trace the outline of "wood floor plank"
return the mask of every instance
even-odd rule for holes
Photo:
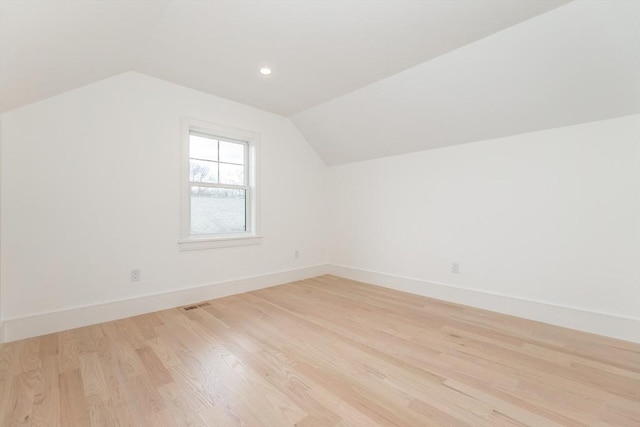
[[[79,369],[79,364],[78,357],[79,353],[74,330],[67,331],[63,331],[57,334],[58,338],[58,362],[59,366],[58,369],[61,374],[75,369]]]
[[[44,358],[48,356],[55,356],[58,354],[58,350],[59,342],[57,334],[49,334],[40,337],[40,348],[39,357]]]
[[[42,352],[41,350],[41,355],[46,354],[41,360],[42,368],[36,371],[36,383],[34,391],[32,425],[35,426],[47,426],[45,425],[59,426],[60,419],[59,380],[57,356],[48,351]],[[54,343],[58,340],[52,340]]]
[[[158,387],[162,385],[167,384],[173,381],[173,379],[170,373],[162,362],[153,351],[150,347],[146,346],[136,350],[149,377],[154,385],[154,386]]]
[[[22,372],[13,376],[6,390],[2,397],[2,402],[0,402],[0,415],[2,425],[21,426],[31,426],[33,409],[33,403],[38,374],[34,371]]]
[[[640,345],[431,299],[327,275],[220,299],[192,310],[172,309],[1,345],[0,350],[0,426],[173,426],[322,427],[355,426],[640,426]]]
[[[158,337],[147,340],[147,343],[161,361],[164,367],[174,367],[180,364],[181,362],[176,354],[172,348],[160,337]]]
[[[60,418],[62,426],[90,426],[89,414],[87,408],[87,404],[82,381],[80,369],[67,370],[60,374]]]
[[[158,390],[169,412],[178,426],[207,426],[206,422],[200,415],[211,407],[201,405],[198,399],[193,399],[192,394],[174,382],[172,382],[160,386]]]
[[[58,388],[52,388],[38,394],[34,397],[32,427],[60,427],[60,394]]]
[[[0,344],[0,397],[8,396],[9,390],[13,377],[21,372],[20,355],[20,350],[24,341],[17,341],[8,343]],[[6,407],[6,400],[0,399],[0,409],[3,407],[3,401]],[[2,412],[0,412],[0,417],[2,416]]]
[[[22,372],[27,372],[41,368],[40,347],[41,340],[39,336],[30,340],[26,340],[23,344],[20,357],[21,365]]]
[[[109,401],[109,393],[106,380],[97,353],[84,353],[79,356],[79,361],[85,396],[87,399],[105,402]]]

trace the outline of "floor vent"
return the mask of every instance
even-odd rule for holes
[[[202,303],[201,303],[189,306],[183,307],[183,310],[187,311],[196,309],[201,307],[210,306],[210,303],[206,302]]]

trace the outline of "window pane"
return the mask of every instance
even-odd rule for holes
[[[246,208],[246,190],[210,188],[193,186],[191,188],[191,235],[246,232],[245,212]]]
[[[200,135],[190,134],[189,139],[190,144],[189,151],[189,157],[192,158],[209,160],[216,161],[218,160],[218,142],[216,139],[199,136]]]
[[[240,185],[244,185],[245,183],[244,170],[245,172],[244,166],[240,165],[237,165],[221,163],[219,165],[220,176],[220,183]]]
[[[218,183],[218,163],[214,162],[194,160],[190,160],[190,181],[197,182]]]
[[[220,141],[220,161],[223,162],[239,164],[244,164],[245,144],[239,143],[235,143],[224,141]]]

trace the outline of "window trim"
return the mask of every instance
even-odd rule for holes
[[[181,128],[180,173],[180,219],[178,244],[180,251],[198,250],[203,249],[255,245],[261,244],[259,213],[259,193],[257,184],[259,180],[259,148],[260,134],[253,132],[189,118],[182,118]],[[206,135],[246,143],[246,159],[245,172],[247,176],[248,189],[247,194],[246,223],[247,231],[242,233],[207,235],[190,235],[191,183],[189,173],[189,138],[190,132],[200,133]]]

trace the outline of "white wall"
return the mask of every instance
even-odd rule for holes
[[[640,114],[626,117],[358,163],[328,169],[287,119],[136,73],[127,73],[2,114],[1,308],[7,341],[255,288],[331,271],[342,275],[408,291],[631,340],[640,340]],[[179,227],[179,119],[184,116],[257,132],[262,135],[261,200],[262,245],[179,253],[177,243]],[[142,282],[132,283],[128,277],[132,268],[142,269]],[[451,274],[451,261],[460,263],[461,274]],[[301,258],[296,262],[292,253],[299,249]]]
[[[2,313],[7,327],[26,317],[137,297],[323,264],[326,260],[326,167],[291,123],[285,118],[136,73],[125,73],[2,115]],[[262,244],[258,246],[179,252],[177,243],[179,228],[179,166],[180,120],[183,116],[261,133],[261,160],[260,181]],[[141,268],[142,282],[129,282],[132,268]],[[8,333],[7,340],[44,330],[40,330]],[[294,250],[300,250],[300,260],[294,260]]]
[[[349,269],[337,269],[337,273],[417,292],[595,332],[639,340],[640,298],[640,114],[608,120],[334,167],[330,169],[330,199],[332,228],[330,262]],[[554,310],[558,306],[574,308],[581,312],[606,314],[612,324],[603,327],[602,316],[582,320],[577,312],[563,320]],[[516,300],[497,301],[498,295],[545,303],[525,314]],[[460,274],[451,273],[451,262],[460,262]],[[448,285],[479,292],[462,294]],[[397,281],[400,277],[414,279],[405,285]],[[384,275],[367,275],[362,270],[374,271]],[[489,293],[496,297],[480,303]]]

